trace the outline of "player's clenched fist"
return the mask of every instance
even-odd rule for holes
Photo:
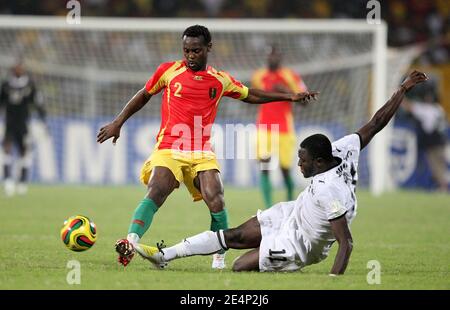
[[[403,83],[402,83],[401,87],[405,89],[405,91],[408,91],[416,85],[423,82],[427,80],[428,78],[425,73],[415,70],[413,72],[412,71]]]

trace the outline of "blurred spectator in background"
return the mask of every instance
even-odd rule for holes
[[[79,0],[82,8],[82,16],[144,17],[150,18],[159,17],[182,17],[247,18],[352,18],[365,19],[368,12],[367,6],[368,0],[295,0],[193,0],[188,1],[174,0]],[[388,34],[389,45],[397,47],[427,41],[440,41],[436,44],[436,54],[437,59],[430,59],[441,63],[449,61],[450,53],[449,41],[450,37],[450,9],[449,0],[393,0],[391,1],[381,1],[381,16],[387,23],[389,29]],[[29,0],[1,0],[0,5],[0,14],[49,15],[59,15],[63,16],[67,14],[66,1],[43,0],[39,1]]]
[[[437,89],[437,80],[430,78],[428,82],[419,86],[415,92],[411,93],[410,98],[403,101],[403,107],[410,113],[417,123],[417,138],[419,151],[423,151],[431,171],[433,179],[440,191],[448,191],[448,182],[446,178],[447,166],[445,155],[445,151],[447,140],[446,131],[447,127],[446,116],[444,111],[440,104]]]
[[[29,169],[31,162],[30,146],[28,137],[30,113],[30,107],[35,107],[41,120],[45,122],[45,111],[42,105],[43,102],[42,97],[37,90],[33,81],[26,71],[21,60],[18,60],[12,68],[11,71],[1,86],[0,99],[0,108],[5,107],[5,133],[3,142],[4,160],[4,165],[3,170],[5,195],[12,196],[17,191],[18,194],[25,194],[27,190],[26,183],[28,179]],[[13,170],[13,146],[17,147],[19,158],[17,162],[19,172],[19,180],[16,188]]]

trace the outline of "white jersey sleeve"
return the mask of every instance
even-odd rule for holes
[[[356,196],[356,187],[358,180],[358,167],[361,148],[361,139],[359,134],[355,133],[346,136],[332,143],[332,150],[333,156],[341,158],[342,162],[337,171],[339,177],[343,179],[345,184],[341,184],[340,192],[334,194],[341,194],[346,186],[350,191],[351,199],[345,199],[343,200],[347,210],[346,218],[350,223],[356,214],[357,205]]]
[[[336,153],[338,153],[350,151],[354,152],[351,154],[353,158],[358,158],[361,148],[361,139],[359,135],[360,134],[354,133],[349,135],[345,136],[338,140],[332,143],[333,155],[336,156],[343,158]]]
[[[343,169],[349,171],[342,171],[346,180],[351,179],[352,186],[356,186],[358,179],[358,175],[357,173],[361,148],[361,139],[359,134],[355,133],[346,136],[332,143],[332,152],[333,156],[341,158],[344,163],[345,163],[344,167],[349,169]],[[353,187],[353,191],[355,190]]]
[[[343,215],[347,212],[347,208],[345,206],[345,197],[342,191],[336,186],[328,186],[317,193],[317,202],[319,206],[325,213],[328,220],[332,220],[337,218]]]

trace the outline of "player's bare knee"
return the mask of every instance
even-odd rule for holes
[[[242,271],[241,264],[237,261],[236,260],[233,264],[232,269],[233,272],[238,272]]]
[[[147,195],[145,196],[149,199],[152,199],[159,208],[167,198],[168,196],[171,192],[170,188],[161,184],[150,184],[148,187]]]
[[[247,271],[247,267],[245,263],[242,258],[243,257],[240,257],[233,262],[232,271],[234,272],[238,272]]]

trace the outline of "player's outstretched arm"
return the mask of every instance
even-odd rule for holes
[[[427,76],[423,73],[418,71],[413,71],[406,79],[401,85],[400,87],[384,105],[379,109],[368,123],[357,131],[361,138],[361,149],[363,149],[371,140],[374,136],[386,126],[398,109],[404,98],[405,93],[414,87],[414,86],[427,80]]]
[[[107,140],[113,137],[113,141],[114,145],[120,136],[120,131],[122,126],[127,120],[131,116],[138,111],[150,100],[151,96],[144,87],[134,95],[115,119],[110,123],[106,125],[100,129],[97,135],[97,142],[102,143]]]
[[[337,241],[339,246],[335,259],[334,263],[330,272],[330,275],[336,275],[343,274],[345,271],[349,261],[353,246],[352,236],[348,227],[345,215],[330,221],[331,225],[332,231]]]
[[[305,104],[317,99],[319,93],[314,91],[309,92],[295,93],[273,92],[267,92],[259,89],[251,88],[250,87],[248,95],[243,101],[248,103],[255,104],[261,104],[276,101],[290,101]]]

